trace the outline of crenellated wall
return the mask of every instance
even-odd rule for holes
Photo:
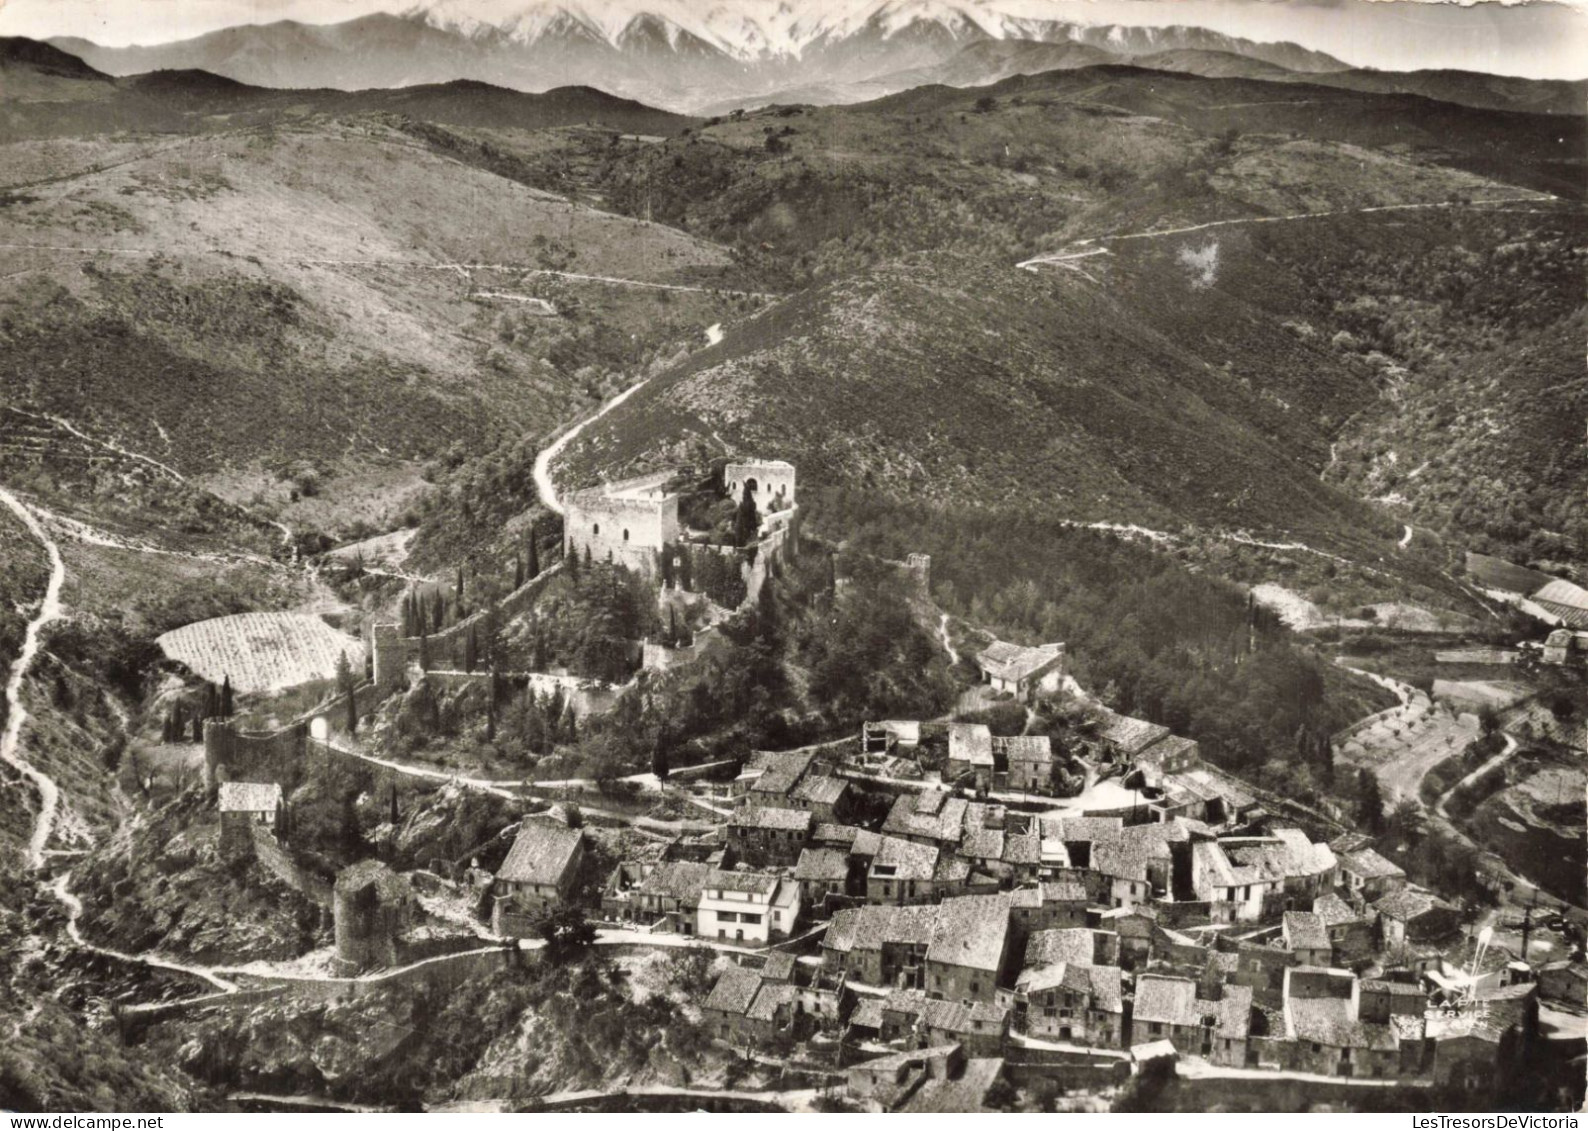
[[[679,539],[679,497],[665,488],[676,472],[669,470],[573,493],[567,500],[564,518],[564,553],[588,554],[593,561],[611,560],[650,577],[656,573],[656,554],[666,545]]]
[[[428,670],[460,670],[464,668],[468,634],[471,628],[483,625],[489,610],[482,609],[459,622],[424,637],[401,635],[401,625],[388,622],[374,624],[371,629],[375,684],[384,698],[402,686],[409,666],[418,663],[422,650],[426,656]],[[558,561],[500,599],[494,607],[500,623],[529,608],[561,570],[564,564]]]
[[[752,483],[752,496],[758,508],[764,513],[797,505],[797,478],[795,466],[785,461],[771,460],[743,460],[730,462],[724,467],[723,476],[724,487],[731,499],[737,503],[741,498],[744,484]]]
[[[547,673],[515,673],[498,673],[499,681],[516,691],[530,689],[541,695],[551,695],[561,691],[565,703],[570,704],[580,718],[604,713],[613,707],[622,688],[599,680]],[[432,670],[425,673],[425,679],[432,687],[449,690],[463,689],[489,679],[489,673],[448,670]]]

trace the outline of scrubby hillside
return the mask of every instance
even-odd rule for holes
[[[1316,479],[1326,455],[1317,418],[1339,420],[1368,402],[1370,388],[1319,351],[1292,340],[1261,374],[1218,366],[1144,324],[1102,290],[1070,276],[1041,276],[955,257],[917,257],[813,290],[747,326],[737,336],[657,380],[582,436],[565,472],[574,482],[687,456],[695,444],[719,438],[732,449],[788,456],[800,464],[804,483],[866,486],[897,496],[1001,505],[1040,504],[1054,514],[1076,519],[1326,529],[1373,523],[1367,511]]]
[[[355,520],[389,524],[413,498],[422,460],[479,451],[496,438],[543,432],[579,409],[628,367],[671,352],[731,311],[728,298],[564,278],[550,270],[650,284],[706,275],[727,261],[721,250],[669,229],[568,204],[443,153],[382,121],[357,119],[238,131],[212,137],[14,146],[22,166],[0,209],[0,236],[11,269],[0,283],[0,378],[13,402],[63,417],[196,477],[236,502],[265,502],[293,521],[291,505],[310,495],[358,495],[357,513],[315,516],[333,530]]]

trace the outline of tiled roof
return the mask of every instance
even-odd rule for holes
[[[1169,728],[1143,720],[1122,715],[1109,711],[1098,723],[1097,734],[1128,756],[1134,756],[1153,744],[1168,737],[1171,733]]]
[[[685,902],[696,902],[712,871],[709,864],[685,861],[673,861],[657,865],[636,887],[637,892],[643,895],[665,896]]]
[[[865,831],[857,826],[827,822],[822,822],[815,825],[811,838],[816,844],[823,845],[847,847],[855,842],[857,836]]]
[[[1343,870],[1365,878],[1394,877],[1405,876],[1404,870],[1371,848],[1364,848],[1344,853],[1338,857]]]
[[[1004,846],[1004,835],[1001,830],[991,829],[982,829],[966,833],[959,847],[960,854],[972,859],[996,861],[1002,858]]]
[[[1093,844],[1090,865],[1091,870],[1106,876],[1138,882],[1146,880],[1148,863],[1159,856],[1168,856],[1166,846],[1141,838]]]
[[[997,971],[1002,961],[1009,922],[1009,903],[1006,895],[952,897],[939,904],[938,922],[926,955],[928,961],[986,971]]]
[[[822,947],[841,953],[877,950],[886,942],[902,944],[925,945],[930,943],[935,930],[939,911],[938,905],[907,906],[867,905],[862,907],[841,909],[833,918],[822,940]]]
[[[1311,1042],[1334,1048],[1359,1048],[1393,1052],[1398,1046],[1395,1032],[1389,1025],[1365,1023],[1354,1018],[1350,1000],[1338,998],[1291,998],[1286,1001],[1287,1035],[1295,1040]]]
[[[928,790],[916,795],[903,794],[895,801],[884,823],[882,831],[887,834],[921,836],[936,840],[957,843],[961,837],[967,805],[966,800],[937,790]]]
[[[704,889],[752,893],[757,894],[769,894],[777,887],[779,880],[778,876],[767,873],[714,870],[705,878]]]
[[[1044,766],[1051,764],[1053,757],[1050,738],[1046,735],[1023,735],[1025,736],[997,737],[992,740],[995,753],[1001,751],[1010,763],[1036,763]]]
[[[1213,1032],[1220,1038],[1245,1039],[1249,1033],[1253,992],[1251,986],[1228,984],[1221,988],[1221,997],[1217,1000],[1198,998],[1195,1003],[1199,1024],[1204,1024],[1211,1018]]]
[[[742,805],[731,815],[731,824],[742,827],[784,831],[806,831],[813,824],[811,812],[771,806]]]
[[[793,875],[796,880],[825,881],[846,879],[849,872],[849,855],[842,850],[835,848],[805,848],[801,853]]]
[[[901,880],[929,880],[933,877],[938,857],[938,849],[930,845],[926,845],[896,837],[884,836],[871,864],[871,875],[877,878]]]
[[[836,804],[847,789],[847,783],[838,778],[824,775],[811,775],[803,779],[794,789],[791,796],[795,799],[814,804]]]
[[[746,1011],[746,1015],[749,1019],[771,1021],[775,1019],[780,1008],[797,999],[799,995],[799,989],[793,985],[778,983],[768,983],[763,981],[750,1006]]]
[[[759,972],[745,967],[731,966],[723,972],[702,1005],[703,1009],[741,1015],[746,1013],[762,984],[763,980]]]
[[[862,997],[857,1002],[849,1019],[850,1025],[874,1030],[880,1029],[883,1022],[883,999],[871,997]]]
[[[1042,818],[1044,834],[1066,842],[1093,842],[1117,840],[1123,828],[1123,819],[1118,817],[1068,817],[1064,818]]]
[[[1133,1017],[1134,1023],[1153,1022],[1175,1025],[1198,1025],[1196,983],[1188,979],[1144,974],[1137,979]]]
[[[1329,949],[1330,943],[1326,924],[1321,916],[1313,912],[1285,911],[1281,930],[1290,950],[1311,949]]]
[[[1089,928],[1058,928],[1033,932],[1027,942],[1023,965],[1028,968],[1054,965],[1064,963],[1079,966],[1093,965],[1097,946],[1095,933]]]
[[[998,1033],[1004,1031],[1008,1021],[1008,1007],[987,1003],[975,1003],[923,998],[920,1003],[919,1014],[923,1023],[931,1029],[963,1035],[979,1033]]]
[[[962,761],[974,766],[984,766],[991,767],[994,763],[991,732],[985,724],[951,723],[949,727],[948,757],[950,761]]]
[[[1313,912],[1321,917],[1326,926],[1334,926],[1363,920],[1363,916],[1358,913],[1341,897],[1331,892],[1316,899],[1313,904]]]
[[[1282,881],[1286,874],[1287,851],[1284,844],[1265,839],[1254,843],[1242,843],[1238,841],[1220,841],[1228,858],[1238,874],[1251,874],[1252,880],[1241,879],[1236,882],[1271,883]]]
[[[218,807],[221,812],[274,812],[282,805],[283,791],[278,783],[263,783],[228,781],[220,783],[218,791]]]
[[[1122,975],[1120,968],[1113,966],[1093,966],[1085,968],[1091,995],[1091,1009],[1114,1013],[1123,1012]]]
[[[1045,881],[1040,885],[1041,901],[1044,905],[1054,903],[1089,903],[1090,899],[1083,883],[1072,880]]]
[[[521,823],[513,844],[497,874],[497,879],[514,883],[556,885],[561,881],[572,864],[574,857],[582,842],[582,833],[557,822],[528,818]]]
[[[1296,828],[1281,828],[1273,830],[1273,835],[1285,843],[1286,875],[1292,877],[1321,875],[1332,871],[1337,863],[1333,850],[1326,844],[1312,842],[1305,832]]]
[[[963,881],[969,876],[971,869],[970,860],[945,852],[939,852],[933,878],[935,883],[955,883]]]
[[[1017,887],[1008,893],[1010,901],[1011,908],[1034,909],[1039,908],[1043,905],[1040,886]]]
[[[1003,862],[1013,865],[1034,865],[1040,863],[1042,858],[1042,846],[1039,833],[1007,833],[1004,839]]]
[[[773,951],[768,953],[760,972],[763,978],[769,981],[790,981],[796,968],[796,958],[792,953],[785,951]]]
[[[1172,734],[1136,753],[1134,759],[1138,765],[1161,768],[1166,762],[1183,758],[1188,755],[1193,758],[1197,755],[1198,745],[1195,740]]]
[[[1372,904],[1373,909],[1381,915],[1402,922],[1407,922],[1432,910],[1443,908],[1447,906],[1430,893],[1414,888],[1404,888],[1385,896]]]
[[[798,753],[766,754],[766,769],[751,789],[753,793],[769,793],[781,796],[787,795],[806,772],[815,756],[814,751],[803,751]]]
[[[1026,646],[995,640],[977,655],[977,664],[992,677],[1010,681],[1022,680],[1062,659],[1065,652],[1065,644],[1053,643],[1036,646]]]

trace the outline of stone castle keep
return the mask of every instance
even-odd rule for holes
[[[665,546],[680,541],[679,496],[665,488],[676,473],[670,469],[644,476],[607,484],[574,493],[568,498],[564,523],[564,554],[587,553],[596,561],[610,560],[651,577],[655,573],[657,556]]]
[[[681,544],[694,544],[679,520],[680,494],[667,488],[678,472],[674,468],[606,484],[573,493],[567,501],[563,545],[565,554],[588,554],[593,561],[613,561],[654,579],[663,553]],[[769,558],[781,558],[791,551],[791,537],[798,523],[797,474],[793,464],[776,460],[746,460],[726,463],[722,480],[727,497],[737,502],[747,488],[761,513],[761,525],[753,550],[744,566],[751,599],[757,592]],[[733,547],[717,547],[725,553]]]

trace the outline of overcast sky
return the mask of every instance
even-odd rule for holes
[[[1054,17],[1083,23],[1190,24],[1266,41],[1291,40],[1358,65],[1400,70],[1430,67],[1450,67],[1536,77],[1588,78],[1588,1],[1517,3],[1495,0],[1444,3],[1433,0],[1021,0],[1021,9],[1050,8]],[[112,46],[184,38],[229,26],[286,19],[328,24],[379,11],[402,11],[414,6],[414,0],[0,0],[0,34],[42,37],[74,35]],[[836,0],[790,0],[798,9],[818,11]],[[582,0],[586,3],[644,8],[644,0]],[[700,0],[709,4],[753,8],[759,0]],[[480,0],[499,11],[503,0]]]

